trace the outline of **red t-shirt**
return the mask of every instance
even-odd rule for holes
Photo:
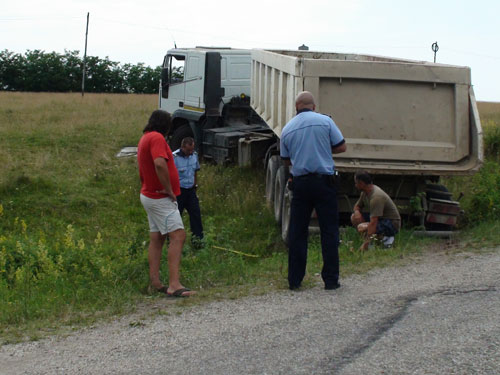
[[[180,195],[180,185],[178,172],[175,165],[172,152],[163,135],[155,131],[144,133],[139,142],[137,156],[138,161],[140,178],[142,183],[141,193],[149,198],[156,199],[165,198],[167,195],[157,192],[164,189],[156,173],[154,164],[154,160],[161,156],[166,160],[168,168],[170,181],[173,192],[176,196]]]

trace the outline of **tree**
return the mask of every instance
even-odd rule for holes
[[[79,51],[65,51],[64,55],[53,52],[47,53],[40,50],[29,50],[23,55],[14,53],[4,49],[0,54],[0,90],[31,91],[74,92],[80,90],[83,70],[83,62],[79,56]],[[161,70],[161,67],[152,68],[141,63],[134,65],[129,64],[121,65],[117,62],[111,61],[107,56],[103,59],[96,56],[88,56],[86,64],[85,90],[89,92],[130,93],[157,93]]]
[[[5,90],[13,91],[14,90],[20,90],[24,85],[24,77],[23,73],[24,63],[24,57],[19,54],[15,54],[7,50],[3,50],[0,54],[0,89]]]

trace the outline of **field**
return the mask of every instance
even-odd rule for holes
[[[114,157],[122,147],[136,145],[149,115],[157,106],[156,95],[130,95],[86,94],[83,98],[78,94],[0,93],[0,302],[0,343],[38,337],[64,326],[71,327],[130,311],[153,298],[145,293],[148,282],[147,250],[148,230],[146,217],[138,198],[140,187],[135,159]],[[192,249],[187,238],[182,264],[182,282],[200,292],[197,298],[181,303],[186,305],[216,298],[232,298],[250,293],[260,293],[275,288],[286,288],[287,255],[273,218],[264,201],[264,170],[224,168],[203,163],[199,178],[199,192],[206,235],[206,246],[200,250]],[[500,230],[499,151],[500,103],[479,103],[484,128],[488,160],[483,171],[474,176],[449,180],[455,194],[466,188],[463,205],[468,213],[462,224],[466,230],[461,243],[477,247],[498,244]],[[341,253],[341,276],[398,261],[405,261],[434,243],[428,239],[415,239],[411,231],[405,230],[398,237],[396,247],[389,251],[377,250],[366,253],[358,253],[359,239],[351,229],[342,237]],[[321,265],[319,238],[313,235],[305,285],[316,283]],[[162,266],[163,279],[168,278],[165,261]]]

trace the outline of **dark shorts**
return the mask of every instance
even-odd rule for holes
[[[379,218],[377,225],[376,232],[376,234],[379,234],[390,237],[390,236],[394,236],[398,231],[394,226],[391,220],[383,218]],[[370,215],[367,213],[363,213],[363,217],[366,222],[370,222]]]

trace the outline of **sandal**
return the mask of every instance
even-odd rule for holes
[[[192,290],[188,288],[181,288],[171,293],[167,292],[167,297],[176,298],[185,298],[190,296],[190,294],[184,295],[185,292],[189,292]]]

